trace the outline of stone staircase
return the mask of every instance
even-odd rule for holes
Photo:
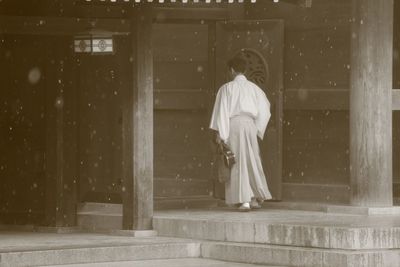
[[[6,250],[1,250],[4,239],[0,234],[0,266],[19,266],[54,265],[93,262],[105,262],[134,261],[152,259],[178,259],[183,258],[204,259],[237,263],[256,264],[264,266],[332,266],[336,267],[355,266],[376,266],[389,267],[400,266],[400,215],[369,215],[331,214],[319,208],[314,211],[288,210],[278,209],[282,204],[276,205],[275,209],[265,209],[243,213],[227,208],[172,210],[155,211],[153,225],[158,235],[145,238],[117,236],[118,231],[108,235],[110,229],[122,229],[122,205],[112,204],[86,203],[79,206],[78,223],[81,229],[100,233],[97,234],[80,233],[69,235],[58,235],[45,239],[45,243],[16,250],[11,246],[6,244]],[[72,243],[77,239],[81,239],[80,243]],[[103,236],[101,240],[97,240],[97,236]],[[22,243],[27,241],[24,235]]]
[[[292,211],[282,210],[265,210],[243,213],[222,209],[211,211],[201,211],[161,212],[157,213],[154,219],[154,227],[160,236],[171,236],[198,240],[202,240],[201,251],[202,257],[220,260],[257,264],[287,266],[378,266],[400,266],[400,216],[359,216],[332,214],[321,212]]]
[[[307,204],[297,204],[288,209],[278,209],[286,203],[267,204],[276,207],[248,213],[241,213],[225,208],[220,208],[196,210],[170,210],[156,211],[154,216],[153,225],[159,236],[181,238],[200,241],[200,257],[218,260],[257,264],[287,266],[400,266],[400,216],[394,216],[381,214],[373,216],[341,214],[330,214],[326,212],[337,207],[312,206],[313,211],[300,211]],[[78,223],[81,227],[88,230],[121,229],[122,223],[122,211],[120,205],[86,203],[80,207]]]

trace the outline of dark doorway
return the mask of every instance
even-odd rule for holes
[[[121,203],[121,191],[123,175],[122,170],[122,102],[129,85],[129,72],[130,68],[129,55],[129,45],[126,38],[113,38],[116,46],[114,54],[106,55],[87,55],[79,57],[77,71],[79,84],[78,103],[78,142],[79,150],[78,154],[79,186],[79,201],[84,202],[102,202]]]

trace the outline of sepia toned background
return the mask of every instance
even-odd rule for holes
[[[316,0],[307,8],[308,1],[281,1],[278,5],[270,1],[239,4],[156,4],[153,11],[152,39],[153,49],[154,121],[154,209],[202,207],[214,206],[224,194],[216,178],[215,155],[208,124],[216,91],[225,80],[222,61],[240,47],[228,47],[239,43],[245,48],[251,46],[262,53],[267,65],[265,72],[269,78],[263,85],[271,101],[273,118],[266,136],[270,138],[263,143],[263,154],[269,184],[273,184],[275,200],[344,204],[349,203],[349,113],[351,4],[346,0]],[[66,212],[68,224],[73,225],[76,219],[76,207],[85,202],[108,203],[122,203],[124,188],[123,156],[124,150],[124,107],[132,82],[133,57],[130,33],[131,4],[122,2],[76,1],[31,1],[23,2],[3,0],[0,4],[0,104],[0,213],[2,222],[45,224],[46,211],[60,204]],[[282,28],[264,33],[270,40],[267,48],[257,47],[258,36],[246,43],[246,30],[237,36],[220,26],[235,20],[281,21]],[[114,53],[94,55],[74,52],[73,39],[82,35],[99,34],[113,36]],[[395,204],[399,196],[400,170],[398,162],[400,151],[399,116],[395,110],[393,120],[393,187]],[[399,51],[399,4],[395,0],[394,9],[393,88],[400,87]],[[55,182],[57,175],[62,175],[62,183]],[[57,154],[57,146],[63,146],[62,154]],[[57,160],[62,162],[62,170],[58,169]],[[62,191],[62,201],[56,197]],[[62,100],[57,98],[60,91],[63,96]],[[61,106],[63,110],[62,116],[58,113]]]

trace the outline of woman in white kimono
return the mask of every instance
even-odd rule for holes
[[[257,136],[262,140],[270,117],[270,104],[264,92],[255,84],[248,80],[244,75],[246,68],[246,61],[242,56],[237,56],[228,62],[229,71],[232,75],[233,80],[223,85],[218,91],[211,119],[210,128],[218,132],[217,137],[217,142],[225,142],[229,146],[236,157],[236,162],[233,166],[230,173],[230,179],[225,184],[225,200],[227,204],[240,204],[239,210],[243,211],[247,211],[253,208],[259,208],[263,200],[272,198],[267,185],[265,175],[262,167]]]

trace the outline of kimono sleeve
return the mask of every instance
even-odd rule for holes
[[[229,137],[230,120],[229,122],[230,117],[229,108],[228,96],[226,90],[224,86],[219,89],[219,90],[217,94],[216,99],[214,106],[210,124],[210,128],[219,132],[220,138],[226,143]]]
[[[257,89],[257,101],[258,115],[256,119],[255,120],[257,130],[257,134],[260,139],[262,140],[264,136],[265,132],[267,126],[271,116],[270,109],[270,103],[265,94],[260,88],[258,91]]]

